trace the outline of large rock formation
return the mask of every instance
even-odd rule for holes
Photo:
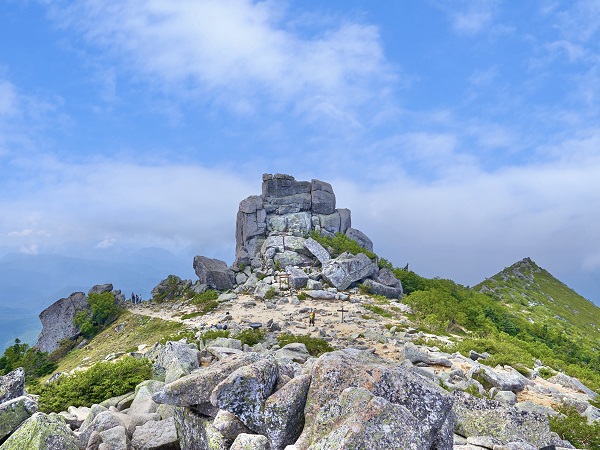
[[[43,327],[37,342],[36,347],[45,352],[49,353],[57,349],[61,340],[73,338],[79,334],[79,328],[72,322],[78,312],[91,309],[83,292],[75,292],[68,297],[60,299],[40,313],[39,317]]]
[[[69,297],[60,299],[41,312],[39,316],[42,326],[42,330],[35,346],[42,351],[50,353],[57,349],[61,341],[65,339],[72,339],[78,336],[80,331],[78,327],[72,322],[79,311],[89,311],[90,307],[86,295],[82,292],[74,292]],[[88,294],[101,294],[105,292],[109,292],[113,293],[115,304],[124,304],[125,298],[120,290],[113,290],[113,284],[109,284],[95,285],[90,289]]]
[[[332,236],[337,232],[346,233],[353,239],[372,248],[372,243],[364,234],[351,228],[351,214],[349,209],[337,209],[335,195],[330,184],[319,180],[305,181],[296,181],[291,175],[275,174],[263,174],[262,194],[250,196],[240,203],[236,223],[236,265],[251,263],[260,253],[267,238],[274,235],[299,237],[305,239],[309,237],[311,231],[315,230],[323,235]],[[283,243],[282,253],[286,251],[286,243]]]

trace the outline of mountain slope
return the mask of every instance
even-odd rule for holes
[[[511,309],[515,315],[524,319],[531,323],[560,329],[572,340],[582,339],[595,346],[599,346],[600,338],[600,309],[591,302],[578,294],[538,265],[528,257],[499,272],[473,288],[477,291],[487,293]]]

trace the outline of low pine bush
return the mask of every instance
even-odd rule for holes
[[[109,398],[121,395],[134,390],[135,386],[151,377],[151,362],[145,359],[139,360],[132,357],[127,357],[116,362],[101,362],[84,371],[76,372],[69,376],[64,376],[51,383],[34,385],[29,388],[32,393],[39,395],[39,410],[46,413],[64,411],[70,406],[89,406],[100,403]]]
[[[305,344],[308,351],[311,356],[317,357],[325,353],[336,350],[325,340],[320,338],[311,337],[310,335],[296,335],[289,333],[283,333],[278,336],[277,340],[280,346],[284,346],[291,343],[296,343],[296,342]]]

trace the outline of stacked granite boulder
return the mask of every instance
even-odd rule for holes
[[[281,174],[263,174],[262,195],[253,195],[240,202],[236,224],[236,265],[245,264],[262,265],[264,261],[255,259],[265,254],[267,248],[283,247],[283,251],[277,251],[266,258],[278,261],[285,260],[281,267],[293,262],[310,263],[311,258],[303,248],[302,241],[294,238],[307,238],[313,230],[325,236],[332,236],[338,233],[344,233],[371,251],[373,245],[370,239],[360,231],[351,228],[351,214],[349,209],[336,209],[336,197],[330,184],[319,180],[305,181],[296,181],[293,176]],[[276,243],[268,239],[273,236],[280,236]],[[300,256],[287,254],[287,251],[296,253]]]

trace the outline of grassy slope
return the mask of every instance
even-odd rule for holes
[[[102,360],[108,355],[112,353],[132,351],[142,344],[153,345],[163,337],[185,329],[185,325],[178,322],[166,321],[161,319],[138,315],[126,311],[117,321],[90,341],[83,349],[75,349],[59,361],[56,372],[67,372],[79,367],[88,367]],[[124,328],[119,332],[115,332],[115,326],[125,322]]]
[[[474,287],[475,291],[487,292],[510,308],[515,314],[538,323],[561,327],[570,337],[583,339],[597,345],[600,339],[600,309],[591,302],[578,294],[529,259],[525,258]]]

